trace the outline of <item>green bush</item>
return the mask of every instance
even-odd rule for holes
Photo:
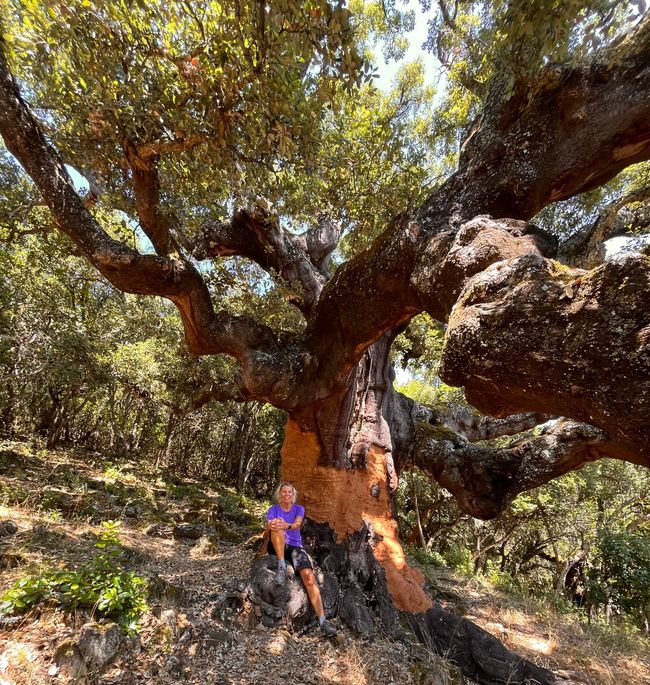
[[[437,551],[430,551],[420,548],[409,548],[408,553],[420,563],[423,564],[441,568],[447,565],[444,558]]]
[[[527,594],[519,581],[513,578],[509,573],[494,569],[490,569],[486,576],[488,580],[493,586],[502,591],[519,597],[523,597]]]
[[[604,530],[598,535],[596,553],[588,572],[587,591],[589,601],[596,606],[606,604],[608,600],[618,604],[622,610],[636,619],[639,625],[645,624],[647,608],[650,604],[650,539],[649,535],[632,532]]]
[[[18,579],[0,598],[0,615],[20,613],[42,602],[52,602],[68,610],[73,610],[78,607],[85,607],[97,612],[102,616],[116,620],[130,633],[137,631],[139,618],[146,609],[146,579],[138,576],[132,571],[126,571],[119,565],[123,550],[117,535],[118,523],[108,521],[103,524],[104,529],[95,546],[99,550],[90,561],[74,571],[64,568],[50,569],[41,574],[28,575]]]
[[[450,547],[442,553],[442,555],[448,566],[461,573],[468,575],[472,575],[473,570],[471,560],[471,552],[466,548],[461,545],[455,545]]]

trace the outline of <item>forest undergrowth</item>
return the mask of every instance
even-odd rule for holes
[[[102,454],[70,450],[46,450],[31,442],[2,441],[0,453],[0,683],[213,683],[217,684],[274,683],[305,683],[451,685],[464,682],[451,664],[407,640],[395,641],[383,636],[361,639],[342,626],[337,640],[325,641],[312,626],[300,634],[265,628],[254,619],[223,611],[223,593],[246,582],[268,502],[246,497],[218,484],[179,478],[135,462],[107,460]],[[485,628],[522,656],[550,669],[577,671],[588,685],[650,684],[650,642],[640,634],[612,626],[590,625],[576,612],[564,612],[531,594],[506,592],[486,576],[470,577],[412,559],[427,578],[427,589],[436,600]],[[81,636],[92,623],[104,655],[89,657]],[[114,650],[100,633],[116,623]]]

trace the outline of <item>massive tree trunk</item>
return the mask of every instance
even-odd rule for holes
[[[300,501],[306,508],[307,516],[317,523],[327,523],[338,540],[365,528],[371,531],[373,554],[384,570],[388,588],[397,609],[416,612],[431,608],[431,600],[422,589],[423,579],[420,573],[409,567],[398,538],[398,530],[395,518],[395,493],[397,482],[394,460],[394,446],[391,433],[392,415],[393,376],[389,358],[391,338],[386,336],[369,348],[352,376],[349,386],[343,392],[289,415],[285,430],[285,440],[282,449],[282,478],[293,482],[301,493]]]

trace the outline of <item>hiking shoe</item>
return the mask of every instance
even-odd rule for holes
[[[275,577],[275,583],[278,585],[284,585],[284,584],[286,580],[286,567],[282,567],[277,570]]]
[[[329,622],[325,621],[320,625],[320,629],[323,636],[328,637],[332,637],[338,634],[338,630],[332,625]]]

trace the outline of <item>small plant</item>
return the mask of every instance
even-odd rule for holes
[[[23,612],[40,603],[50,601],[69,610],[84,607],[96,611],[102,616],[116,620],[131,634],[137,631],[139,618],[146,609],[146,580],[133,572],[124,570],[121,566],[122,547],[118,535],[119,523],[109,521],[103,523],[103,530],[95,546],[98,551],[90,561],[74,571],[64,568],[50,569],[41,574],[28,575],[18,579],[0,598],[0,616]]]
[[[430,551],[420,548],[411,548],[408,550],[410,555],[423,565],[428,565],[441,568],[445,567],[446,565],[445,559],[436,551]]]
[[[442,555],[448,566],[459,572],[469,576],[472,574],[471,552],[461,545],[453,545],[444,551]]]
[[[119,466],[114,466],[111,462],[107,462],[105,466],[103,475],[105,480],[112,481],[124,479],[125,475],[121,470]]]
[[[62,522],[63,516],[60,510],[55,508],[51,509],[46,509],[41,512],[41,515],[45,518],[53,522]]]
[[[509,573],[503,572],[496,569],[491,569],[486,577],[491,584],[498,589],[520,598],[526,598],[528,595],[527,589],[516,579],[512,577]]]

